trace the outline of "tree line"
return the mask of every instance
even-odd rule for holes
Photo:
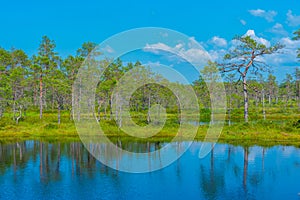
[[[55,50],[56,46],[55,41],[43,35],[37,54],[30,57],[21,49],[8,49],[0,48],[0,118],[7,112],[17,124],[26,115],[26,111],[33,110],[38,112],[41,120],[45,111],[57,111],[58,123],[60,123],[61,110],[69,111],[71,120],[80,120],[80,114],[74,113],[72,106],[77,105],[81,98],[72,96],[74,82],[79,69],[85,59],[92,51],[96,47],[96,43],[86,42],[77,50],[75,55],[70,55],[63,59]],[[286,74],[284,81],[278,82],[267,64],[262,61],[261,57],[279,52],[284,46],[278,43],[268,48],[248,36],[234,38],[240,43],[226,54],[222,62],[208,62],[201,72],[201,76],[191,84],[199,99],[200,109],[210,109],[210,89],[207,81],[213,79],[215,73],[221,72],[223,79],[227,96],[227,114],[229,118],[233,111],[243,107],[244,120],[248,122],[249,106],[262,107],[262,116],[266,119],[265,106],[278,106],[284,109],[297,105],[300,111],[300,69],[296,68],[294,72]],[[138,61],[124,65],[121,59],[101,61],[105,63],[111,63],[101,79],[97,88],[95,101],[97,106],[95,110],[98,120],[112,118],[113,112],[111,95],[114,87],[118,81],[127,71],[135,69],[140,73],[144,74],[154,80],[160,80],[164,78],[156,74]],[[150,122],[150,107],[155,104],[162,104],[170,112],[177,113],[180,106],[178,101],[169,89],[158,84],[146,84],[135,92],[130,102],[130,108],[132,112],[142,112],[147,113],[147,122]],[[300,30],[297,30],[293,39],[300,40]],[[173,82],[184,90],[185,86]],[[267,73],[269,76],[262,75]],[[300,50],[298,55],[300,59]]]

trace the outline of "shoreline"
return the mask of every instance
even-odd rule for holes
[[[287,146],[293,146],[300,147],[300,131],[291,133],[281,132],[274,133],[273,130],[263,133],[254,131],[245,133],[236,133],[228,132],[225,127],[219,138],[209,138],[205,141],[216,141],[216,143],[222,143],[231,144],[235,146],[264,146],[268,147],[280,145]],[[82,142],[79,136],[76,132],[64,134],[55,134],[51,133],[43,132],[43,134],[33,134],[21,132],[16,133],[8,133],[3,136],[3,129],[0,133],[0,143],[3,144],[10,143],[14,143],[19,141],[32,140],[38,140],[47,142],[52,143],[63,142]],[[150,138],[144,139],[127,136],[122,133],[117,133],[115,134],[111,134],[107,136],[112,142],[119,140],[123,142],[143,142],[141,143],[150,142],[171,142],[175,134],[169,134],[159,133],[159,135]],[[199,142],[204,141],[207,132],[199,131],[193,140],[189,138],[180,138],[179,142],[180,141],[195,141]]]
[[[250,121],[249,123],[235,121],[231,125],[225,124],[219,138],[216,142],[247,146],[260,145],[264,146],[287,145],[300,146],[300,114],[295,114],[279,121],[274,119]],[[21,120],[18,125],[11,120],[11,116],[7,116],[0,120],[0,143],[9,143],[27,140],[40,140],[57,142],[80,141],[78,133],[75,126],[74,121],[70,120],[68,113],[62,113],[62,121],[59,125],[56,120],[56,115],[52,114],[46,114],[46,118],[42,120],[37,120],[36,113],[30,112],[25,120]],[[143,139],[137,136],[137,137],[130,136],[119,129],[114,121],[106,120],[101,120],[100,125],[106,137],[110,138],[112,141],[117,138],[123,141],[154,142],[170,142],[177,135],[179,124],[174,116],[170,115],[163,127],[158,133],[151,137]],[[189,133],[184,134],[189,141],[194,140],[199,141],[203,141],[207,133],[209,127],[208,123],[197,127],[198,128],[196,136],[192,137],[193,134]],[[192,129],[184,129],[188,131],[190,130],[195,130],[195,125],[190,125]],[[139,125],[143,126],[148,125],[141,120]],[[138,133],[144,136],[148,135],[146,131]],[[215,142],[216,138],[210,138]]]

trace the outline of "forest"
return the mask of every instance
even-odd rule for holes
[[[29,57],[22,49],[8,49],[0,48],[0,130],[2,135],[10,131],[15,133],[20,132],[29,134],[29,127],[39,122],[46,133],[48,128],[57,130],[64,123],[72,126],[74,120],[80,120],[80,113],[74,113],[72,107],[77,105],[80,98],[72,96],[75,81],[78,71],[85,59],[97,45],[91,42],[83,43],[74,55],[70,55],[62,58],[56,50],[56,43],[47,36],[43,36],[36,54]],[[280,83],[272,73],[272,67],[259,60],[265,55],[277,53],[283,47],[280,43],[267,47],[257,42],[249,36],[243,36],[234,38],[241,44],[226,54],[222,63],[208,62],[201,72],[201,76],[191,84],[198,98],[201,115],[200,123],[206,125],[211,119],[210,89],[207,80],[214,79],[214,74],[221,72],[227,96],[226,122],[227,126],[241,124],[246,127],[248,122],[254,123],[266,121],[275,129],[279,127],[285,127],[284,132],[299,132],[300,124],[299,120],[300,102],[300,68],[290,71]],[[163,79],[160,75],[154,73],[147,66],[143,66],[139,61],[130,62],[125,64],[120,58],[113,60],[105,60],[100,62],[110,63],[97,88],[95,100],[95,115],[98,120],[112,125],[107,121],[114,121],[118,127],[122,125],[114,116],[112,105],[113,100],[111,96],[113,89],[121,77],[127,72],[134,69],[140,74],[146,75],[155,81]],[[155,104],[162,104],[167,110],[168,118],[176,124],[180,106],[176,98],[169,89],[158,84],[147,84],[135,91],[130,102],[130,111],[138,124],[150,124],[150,107]],[[300,30],[297,30],[293,39],[300,40]],[[170,83],[180,85],[183,90],[187,86],[177,83]],[[22,126],[29,126],[23,131]]]

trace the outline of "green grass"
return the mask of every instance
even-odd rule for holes
[[[218,142],[243,145],[255,145],[270,146],[279,144],[282,145],[289,145],[300,146],[300,122],[299,114],[295,113],[291,113],[287,115],[278,112],[274,109],[268,111],[267,119],[272,119],[270,120],[256,120],[248,123],[238,122],[233,123],[231,126],[225,125],[219,138],[208,138],[211,139],[218,139]],[[25,117],[17,124],[12,120],[12,116],[7,114],[2,118],[0,120],[0,143],[8,143],[21,140],[36,139],[50,141],[79,141],[80,139],[77,133],[74,123],[70,118],[69,113],[63,111],[61,118],[62,120],[60,125],[57,124],[57,116],[55,112],[45,112],[42,120],[39,119],[38,112],[32,112],[27,113]],[[153,141],[169,142],[176,136],[178,129],[177,119],[175,115],[168,115],[165,125],[161,131],[154,136],[144,139],[130,136],[122,131],[118,129],[114,121],[106,120],[102,120],[100,124],[102,129],[107,137],[114,141],[121,138],[122,140],[146,142],[147,141]],[[207,125],[201,125],[198,129],[197,133],[194,139],[200,141],[204,140],[209,126]],[[145,125],[145,120],[135,120],[138,124]],[[190,140],[189,135],[185,135],[181,138],[184,140]],[[146,131],[141,133],[139,134],[146,134]]]

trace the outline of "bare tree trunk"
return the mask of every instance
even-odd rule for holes
[[[286,111],[288,104],[288,96],[286,95],[284,100],[285,102],[284,107],[285,112]]]
[[[34,92],[33,96],[34,106],[37,106],[38,105],[37,101],[38,103],[38,96],[37,98],[38,94],[37,90],[38,90],[36,85],[34,83],[34,89],[33,94]]]
[[[157,116],[156,124],[159,124],[160,123],[160,119],[161,107],[159,105]]]
[[[55,100],[54,89],[55,88],[51,87],[52,93],[52,103],[51,107],[52,111],[54,110]]]
[[[16,117],[16,123],[18,124],[19,121],[22,117],[22,105],[20,105],[19,108],[19,115],[20,116]]]
[[[82,84],[82,80],[80,78],[79,93],[79,97],[77,99],[77,121],[80,121],[81,113],[80,108],[81,110],[81,106],[79,105],[81,105],[82,91],[81,86],[82,86],[81,82]]]
[[[257,108],[258,106],[259,99],[258,96],[258,92],[256,92],[255,95],[255,104]]]
[[[229,108],[228,111],[228,125],[231,126],[231,108]]]
[[[228,104],[229,102],[228,115],[228,125],[231,126],[231,112],[232,98],[231,100],[232,90],[230,85],[229,93],[230,91],[229,97]]]
[[[262,91],[262,102],[263,112],[263,116],[264,120],[266,120],[266,116],[265,107],[265,99],[264,88]],[[269,97],[270,97],[270,96],[269,95]]]
[[[149,124],[151,120],[150,116],[151,114],[150,110],[151,104],[151,99],[150,94],[149,92],[148,101],[148,106],[147,119],[148,124]]]
[[[248,92],[247,87],[246,76],[241,77],[243,78],[243,86],[244,102],[244,118],[245,122],[248,122]]]
[[[101,114],[100,110],[101,112],[101,105],[99,105],[97,109],[97,121],[99,122],[101,118],[100,114],[101,116]]]
[[[291,100],[290,95],[290,84],[287,84],[287,96],[286,103],[285,107],[287,107],[289,103],[290,98]]]
[[[123,127],[122,126],[122,103],[120,103],[119,110],[119,128]]]
[[[61,112],[60,103],[58,106],[58,124],[62,123],[61,122]]]
[[[13,119],[15,122],[16,118],[16,109],[17,111],[16,107],[16,103],[17,95],[15,90],[13,93]]]
[[[0,104],[0,119],[3,115],[3,109],[1,103]]]
[[[43,81],[42,74],[41,72],[39,81],[40,93],[40,97],[39,101],[40,105],[40,119],[42,119],[43,109]]]
[[[300,111],[300,97],[298,97],[298,111]],[[1,114],[0,116],[1,118]]]
[[[104,119],[107,119],[107,103],[106,101],[104,108]]]
[[[72,91],[71,106],[71,118],[74,120],[75,113],[74,112],[75,101],[74,98],[74,86],[72,86]]]
[[[113,120],[113,108],[111,107],[113,107],[112,103],[113,99],[112,101],[113,96],[112,98],[113,95],[112,95],[109,101],[110,109],[110,120]]]
[[[16,118],[16,105],[15,96],[13,99],[13,119],[15,122]]]

